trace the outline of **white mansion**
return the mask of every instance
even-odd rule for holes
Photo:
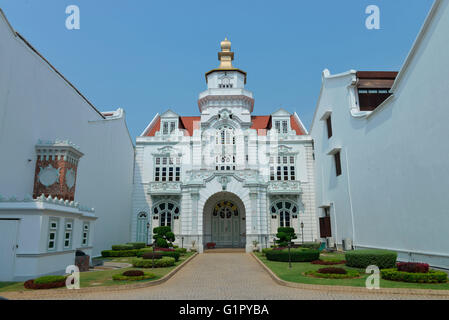
[[[314,201],[314,185],[312,140],[296,113],[292,115],[283,109],[266,116],[253,116],[254,102],[253,94],[245,89],[246,73],[232,66],[234,54],[231,50],[231,43],[226,39],[221,42],[220,66],[206,73],[207,90],[199,94],[198,104],[200,117],[183,117],[169,110],[155,117],[137,140],[136,147],[132,218],[132,239],[136,241],[148,241],[147,222],[151,230],[157,226],[171,226],[177,236],[177,244],[189,247],[194,243],[201,252],[207,243],[212,242],[218,247],[245,247],[249,252],[255,240],[264,246],[272,242],[279,226],[292,226],[299,235],[304,230],[304,240],[312,241],[318,237]]]
[[[449,84],[449,0],[436,0],[408,56],[399,72],[350,71],[338,74],[323,70],[321,89],[309,134],[297,115],[280,109],[269,115],[253,115],[255,97],[245,87],[247,74],[232,65],[234,54],[227,38],[221,44],[218,67],[206,73],[207,89],[198,96],[199,115],[185,117],[169,110],[155,116],[134,144],[126,125],[124,110],[101,112],[72,84],[12,27],[0,8],[0,281],[26,280],[40,275],[64,273],[66,267],[74,263],[76,250],[96,258],[112,245],[135,241],[151,243],[153,227],[170,226],[175,232],[177,245],[202,251],[212,241],[219,247],[245,248],[249,252],[257,241],[260,248],[272,245],[278,226],[294,227],[299,242],[321,241],[339,249],[380,248],[398,251],[400,260],[427,262],[433,266],[449,269],[449,220],[447,194],[449,187],[449,106],[447,95]]]

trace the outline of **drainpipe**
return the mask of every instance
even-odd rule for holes
[[[352,229],[352,245],[354,246],[356,242],[355,229],[354,216],[352,199],[351,190],[350,179],[349,166],[348,153],[347,148],[345,148],[346,164],[347,175],[348,193],[349,198],[351,215]]]

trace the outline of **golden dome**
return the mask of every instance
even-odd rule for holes
[[[226,36],[225,40],[221,41],[221,48],[223,52],[230,52],[231,48],[231,43],[227,38]]]

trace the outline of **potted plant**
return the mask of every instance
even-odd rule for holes
[[[258,248],[259,242],[257,240],[253,240],[255,241],[252,241],[253,247],[253,252],[257,251],[260,249]]]
[[[208,249],[214,249],[216,245],[216,243],[212,242],[208,242],[210,243],[206,243],[207,250]]]
[[[192,245],[190,251],[195,252],[197,251],[195,247],[196,241],[194,240],[192,240],[191,245]]]

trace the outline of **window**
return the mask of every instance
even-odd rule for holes
[[[281,155],[283,156],[270,157],[270,180],[273,181],[278,180],[276,181],[289,180],[296,180],[295,163],[295,156],[291,155]]]
[[[155,166],[154,181],[180,181],[181,165],[181,159],[178,157],[155,157]]]
[[[284,134],[288,133],[288,122],[287,120],[283,120],[282,123],[282,131]]]
[[[216,170],[235,170],[236,166],[236,140],[235,133],[233,128],[228,126],[223,126],[216,131],[216,136],[215,140],[216,144],[215,149],[215,162]]]
[[[279,133],[281,132],[280,129],[281,131],[280,126],[280,121],[275,121],[275,128],[278,134]]]
[[[63,244],[64,249],[70,249],[72,245],[72,239],[73,221],[71,220],[67,220],[65,221],[64,240],[64,246]]]
[[[271,205],[270,213],[274,219],[279,214],[279,227],[292,227],[292,219],[296,219],[299,213],[298,207],[293,201],[287,200],[278,200]]]
[[[82,239],[81,246],[88,246],[89,240],[89,229],[90,227],[88,222],[84,222],[83,224],[82,233]]]
[[[153,208],[153,216],[156,217],[160,217],[160,226],[167,226],[172,227],[172,219],[174,219],[179,215],[180,211],[179,207],[176,203],[172,202],[165,202],[165,201],[155,205]]]
[[[331,117],[330,114],[326,120],[327,130],[328,134],[328,138],[331,138],[333,134],[332,131],[332,126]]]
[[[359,105],[360,111],[372,111],[378,107],[382,103],[391,95],[390,89],[386,88],[370,88],[366,89],[358,89]]]
[[[47,246],[48,251],[54,251],[57,249],[56,245],[57,241],[58,223],[59,222],[58,219],[50,219],[49,222],[49,229],[48,244],[48,248]]]
[[[334,154],[335,165],[336,169],[336,176],[340,176],[342,173],[341,165],[340,152],[338,152]]]
[[[162,134],[165,135],[171,134],[175,131],[176,125],[176,121],[163,121],[162,126]]]

